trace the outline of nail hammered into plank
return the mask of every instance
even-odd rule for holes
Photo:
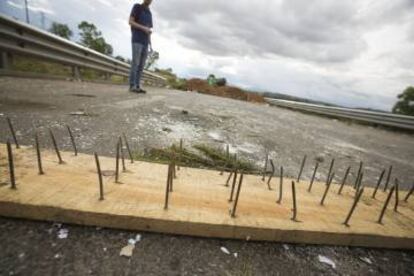
[[[271,181],[274,175],[275,171],[275,167],[272,159],[270,159],[270,163],[272,168],[272,172],[268,179],[267,183],[268,189],[268,190],[272,190],[270,184]]]
[[[237,181],[238,171],[236,170],[233,177],[233,181],[231,191],[230,197],[228,201],[231,202],[233,201],[233,197],[235,186]]]
[[[266,154],[265,163],[263,171],[262,181],[265,181],[266,173],[267,173],[268,163],[269,156],[267,152]]]
[[[122,162],[123,172],[127,171],[126,170],[125,159],[124,153],[123,146],[122,138],[120,137],[119,137],[119,143],[121,158]]]
[[[50,136],[56,153],[59,161],[59,164],[64,164],[64,161],[62,159],[59,148],[58,147],[55,137],[51,129],[49,129]]]
[[[338,195],[341,195],[343,188],[345,184],[350,171],[351,167],[348,167],[346,171],[339,190],[338,193]]]
[[[291,219],[292,221],[297,222],[298,222],[297,217],[297,209],[296,192],[295,183],[296,182],[292,181],[292,193],[293,207],[292,212],[293,210],[293,215]]]
[[[380,214],[379,218],[377,222],[380,224],[383,224],[382,220],[388,205],[395,189],[395,186],[393,186],[390,190],[390,191],[385,202]]]
[[[14,128],[10,118],[8,116],[6,119],[8,123],[9,128],[11,132],[13,139],[17,149],[21,148],[20,147],[20,146],[17,139],[16,134],[14,130]]]
[[[15,172],[14,167],[14,162],[12,148],[11,144],[9,140],[7,140],[7,150],[8,154],[9,172],[11,185],[11,189],[16,190]]]
[[[394,212],[398,212],[399,198],[399,183],[398,179],[395,179],[395,199]]]
[[[170,176],[169,191],[172,192],[173,192],[173,183],[175,176],[175,163],[170,163],[171,177]]]
[[[358,170],[357,177],[354,184],[354,189],[356,189],[357,183],[358,185],[360,175],[363,167],[363,163],[364,162],[360,161],[359,169]]]
[[[40,175],[44,175],[44,173],[42,165],[41,154],[38,135],[39,134],[35,133],[35,144],[37,159],[39,174]]]
[[[283,166],[281,166],[280,170],[280,174],[279,191],[279,197],[277,201],[278,204],[281,204],[282,200],[283,192],[283,170],[284,172]]]
[[[335,173],[332,173],[331,177],[330,177],[327,185],[326,186],[324,194],[321,200],[320,205],[324,206],[323,205],[328,193],[332,182],[335,175]]]
[[[364,191],[364,188],[362,188],[358,193],[358,194],[354,201],[349,213],[348,214],[346,219],[343,224],[347,227],[350,227],[349,222],[356,207]]]
[[[328,183],[334,166],[335,160],[335,158],[333,158],[330,164],[330,166],[326,181],[326,186]]]
[[[379,188],[383,178],[386,170],[384,169],[380,175],[379,180],[378,178],[377,184],[374,191],[372,195],[372,198],[375,199],[376,195],[377,192]]]
[[[119,139],[116,145],[116,160],[115,177],[115,183],[119,183],[119,164],[120,154],[120,150]]]
[[[69,126],[68,125],[66,126],[71,140],[72,146],[74,150],[74,155],[77,156],[78,154],[77,148],[73,134]]]
[[[98,177],[99,183],[100,196],[99,200],[102,201],[104,200],[104,190],[103,185],[102,174],[100,166],[99,158],[96,152],[94,153],[95,159],[97,170]]]
[[[124,132],[123,135],[123,136],[125,143],[130,159],[130,163],[133,164],[134,162],[134,161],[131,150],[129,144],[128,140]]]
[[[236,210],[238,202],[241,189],[243,181],[244,174],[242,172],[239,180],[238,188],[237,189],[236,196],[233,207],[231,217],[235,218],[236,216]]]
[[[168,208],[169,196],[170,182],[171,176],[172,178],[171,171],[171,167],[169,164],[168,168],[167,179],[166,185],[165,198],[164,210],[167,210]]]
[[[229,182],[231,178],[233,175],[233,171],[231,172],[230,173],[227,179],[225,186],[228,187],[229,186]]]
[[[356,192],[355,196],[357,196],[358,192],[362,185],[362,181],[364,176],[364,172],[363,171],[360,175],[358,183],[357,182]]]
[[[387,191],[390,179],[391,179],[392,169],[393,171],[393,166],[390,166],[388,172],[386,180],[383,191],[385,191],[383,192]]]
[[[306,163],[307,155],[305,155],[302,161],[300,170],[298,175],[297,182],[299,183],[301,178],[301,174],[302,175],[305,164]]]
[[[319,165],[319,162],[316,162],[313,174],[311,180],[308,190],[308,192],[311,192],[313,184],[315,179],[316,173],[318,169]]]

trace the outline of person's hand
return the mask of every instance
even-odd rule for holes
[[[146,27],[142,30],[148,35],[152,34],[152,30],[150,28]]]

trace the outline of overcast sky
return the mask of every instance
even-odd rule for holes
[[[182,77],[205,77],[210,73],[226,77],[232,84],[261,91],[272,91],[355,107],[369,107],[389,110],[396,101],[396,95],[402,92],[409,85],[414,85],[414,0],[348,0],[344,1],[330,0],[237,0],[233,1],[217,0],[154,0],[151,7],[154,20],[153,48],[160,52],[159,68],[170,67]],[[115,55],[130,56],[130,30],[127,22],[134,0],[29,0],[32,12],[44,12],[48,20],[54,20],[69,24],[74,30],[78,22],[85,20],[95,23],[103,33],[106,40],[114,47]],[[0,0],[0,11],[15,14],[20,11],[23,19],[23,0]]]

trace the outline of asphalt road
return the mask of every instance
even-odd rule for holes
[[[305,154],[309,157],[304,172],[304,178],[310,178],[316,158],[323,161],[318,178],[325,179],[331,158],[335,158],[335,181],[340,181],[347,167],[352,166],[351,183],[355,177],[359,161],[364,161],[364,185],[374,185],[381,171],[393,164],[392,182],[397,176],[405,189],[412,186],[413,180],[414,140],[412,135],[310,115],[266,105],[254,104],[194,93],[149,88],[146,95],[129,94],[125,86],[1,77],[0,82],[0,142],[4,143],[10,136],[4,117],[10,117],[14,123],[20,142],[27,145],[32,145],[34,131],[39,131],[43,147],[51,147],[47,131],[51,127],[56,135],[61,148],[71,150],[70,141],[65,128],[67,123],[74,131],[80,152],[89,153],[96,151],[103,155],[113,156],[117,137],[124,131],[136,151],[143,151],[147,148],[167,146],[183,138],[186,146],[202,143],[220,147],[230,144],[233,152],[262,166],[266,150],[278,166],[284,166],[289,175],[296,176],[302,159]],[[50,223],[34,222],[0,218],[0,275],[41,275],[137,275],[289,275],[293,274],[408,275],[414,271],[414,253],[409,251],[379,250],[356,248],[297,245],[286,245],[275,243],[206,239],[147,233],[143,233],[143,240],[138,243],[132,258],[128,259],[119,256],[119,252],[136,233],[114,230],[62,225],[70,231],[67,239],[57,239],[58,228]],[[336,265],[335,269],[318,261],[319,255],[332,259]],[[227,255],[219,249],[223,246],[236,255]]]

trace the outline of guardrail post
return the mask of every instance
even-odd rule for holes
[[[75,80],[81,80],[81,76],[79,67],[77,66],[72,66],[72,75]]]

